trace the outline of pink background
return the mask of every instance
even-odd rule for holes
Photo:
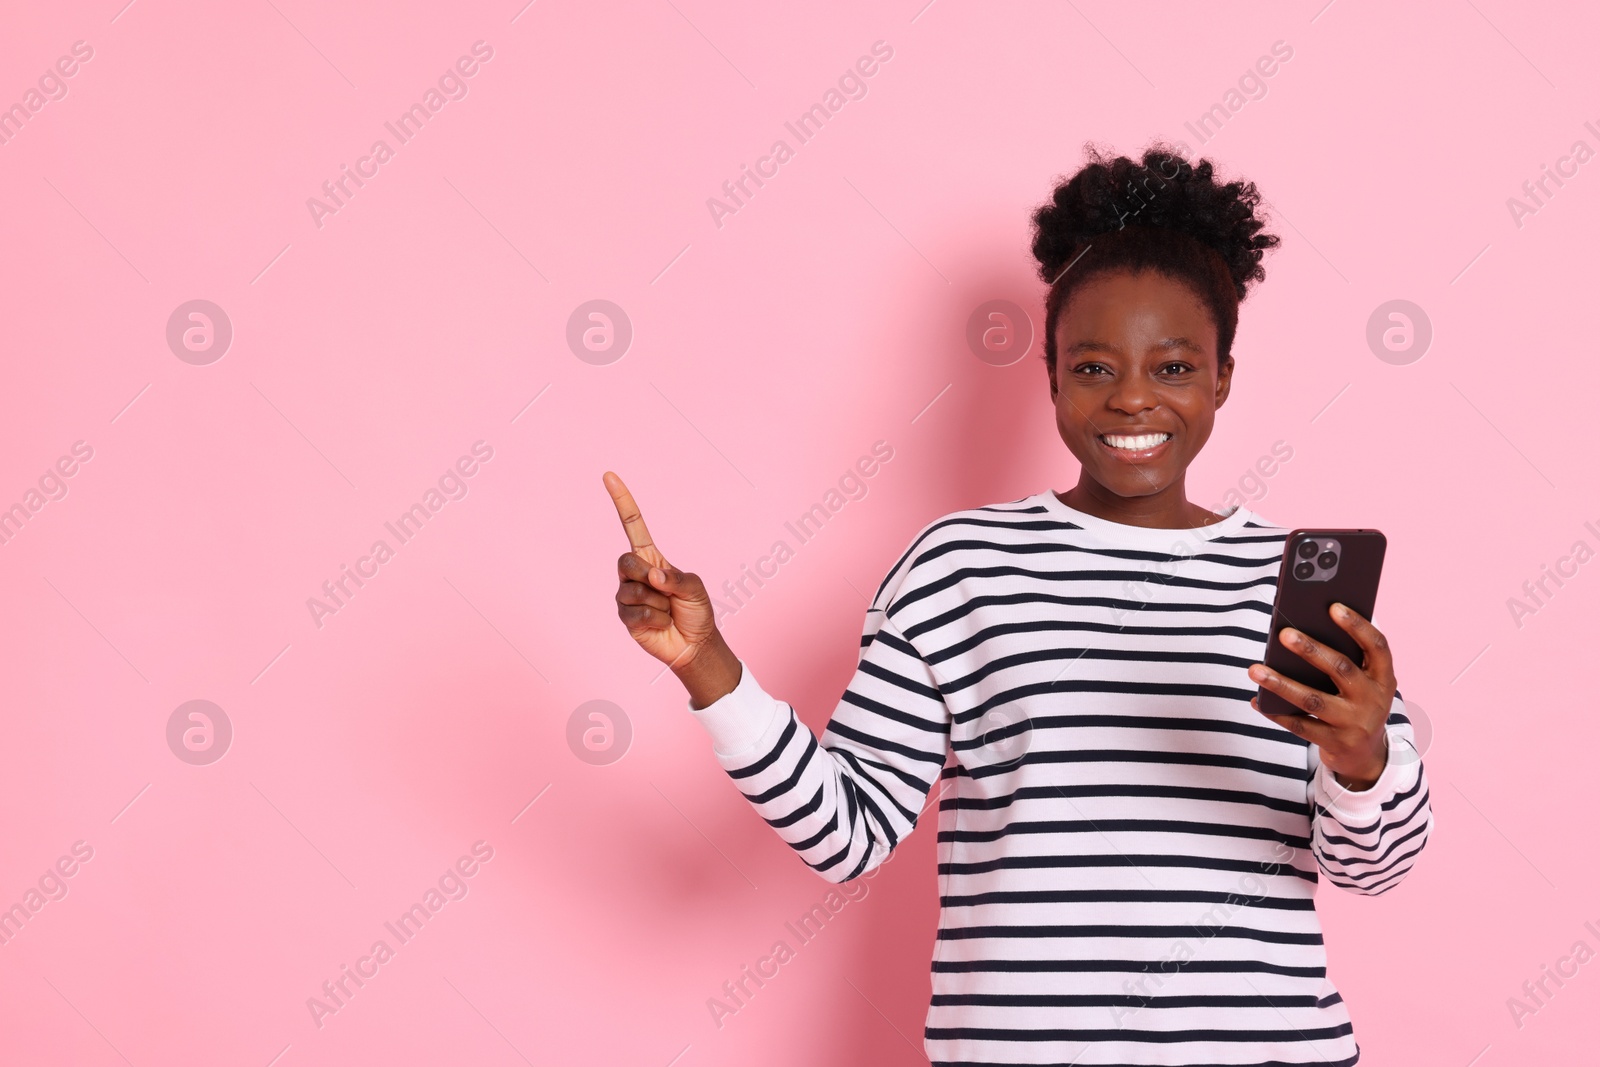
[[[1381,527],[1391,548],[1376,619],[1395,647],[1402,692],[1430,718],[1435,838],[1403,888],[1373,901],[1322,888],[1331,964],[1371,1064],[1538,1064],[1591,1058],[1600,964],[1591,963],[1518,1028],[1506,1002],[1600,923],[1591,805],[1596,732],[1590,683],[1600,563],[1589,562],[1520,627],[1506,602],[1581,539],[1600,549],[1592,399],[1600,385],[1592,318],[1600,162],[1590,162],[1520,227],[1505,202],[1600,121],[1595,14],[1576,5],[1261,3],[1179,13],[1108,2],[746,5],[695,0],[364,5],[110,1],[10,7],[0,39],[0,104],[18,101],[80,39],[94,54],[0,150],[7,378],[0,396],[0,507],[19,502],[78,440],[94,454],[0,551],[5,644],[0,907],[19,901],[78,840],[94,854],[0,951],[0,1059],[12,1064],[919,1063],[936,902],[932,831],[926,827],[736,1015],[715,1026],[706,1003],[828,890],[757,817],[718,768],[676,682],[636,648],[614,615],[615,559],[626,546],[600,472],[626,478],[668,557],[717,586],[760,556],[880,438],[895,456],[725,627],[733,647],[819,730],[852,672],[866,598],[920,525],[945,512],[1074,484],[1077,467],[1055,434],[1038,348],[1004,368],[977,359],[964,337],[974,307],[1007,298],[1039,316],[1026,219],[1090,138],[1126,152],[1170,136],[1260,184],[1285,242],[1243,310],[1234,393],[1190,479],[1190,496],[1212,504],[1243,478],[1272,522]],[[305,204],[480,39],[494,57],[320,229]],[[305,604],[481,439],[494,457],[320,629]],[[316,1023],[306,1005],[479,840],[494,857],[336,1013]],[[198,698],[222,707],[235,732],[224,758],[203,767],[179,760],[165,738],[174,708]],[[622,359],[594,366],[567,347],[567,318],[591,298],[621,305],[635,333]],[[223,359],[194,366],[167,347],[168,316],[194,298],[223,307],[235,334]],[[1435,332],[1423,359],[1381,362],[1364,339],[1369,315],[1392,298],[1420,304]],[[573,709],[598,698],[620,706],[633,732],[623,759],[591,766],[566,741]],[[879,39],[894,53],[809,144],[783,130]],[[1280,39],[1294,54],[1204,146],[1185,129]],[[705,201],[783,136],[796,155],[719,229]],[[1248,472],[1280,440],[1294,456],[1260,484]]]

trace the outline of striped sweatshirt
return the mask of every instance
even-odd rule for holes
[[[1115,523],[1069,508],[1052,491],[950,514],[924,526],[887,574],[866,614],[857,669],[819,739],[786,703],[763,691],[746,662],[736,689],[694,714],[708,730],[716,758],[758,814],[826,881],[857,879],[886,861],[935,802],[940,909],[923,1046],[932,1064],[1223,1065],[1354,1065],[1360,1057],[1347,1007],[1330,979],[1314,895],[1321,877],[1348,891],[1378,896],[1400,883],[1425,845],[1432,822],[1426,778],[1400,694],[1390,707],[1388,765],[1370,790],[1346,791],[1319,762],[1317,749],[1253,710],[1247,667],[1264,656],[1286,530],[1241,507],[1200,529],[1155,529]]]

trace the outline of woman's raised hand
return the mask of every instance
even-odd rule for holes
[[[616,596],[619,617],[633,638],[652,656],[670,666],[681,676],[707,648],[722,644],[716,627],[711,601],[699,576],[673,567],[654,543],[638,507],[622,479],[609,470],[602,475],[632,548],[618,558],[619,585]]]

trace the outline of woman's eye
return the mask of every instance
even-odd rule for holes
[[[1163,366],[1161,369],[1163,373],[1174,374],[1180,374],[1185,373],[1190,369],[1187,364],[1180,362],[1173,362]]]
[[[1098,376],[1097,372],[1106,370],[1103,364],[1093,363],[1080,366],[1075,369],[1075,373],[1093,376]]]

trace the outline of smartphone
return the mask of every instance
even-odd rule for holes
[[[1286,540],[1274,604],[1270,635],[1262,663],[1281,675],[1332,695],[1338,691],[1331,678],[1280,642],[1282,628],[1290,626],[1348,657],[1359,668],[1366,657],[1360,645],[1330,617],[1329,606],[1338,601],[1371,621],[1386,547],[1386,537],[1375,529],[1295,529]],[[1265,688],[1260,688],[1257,701],[1263,711],[1290,714],[1305,714],[1302,710]]]

